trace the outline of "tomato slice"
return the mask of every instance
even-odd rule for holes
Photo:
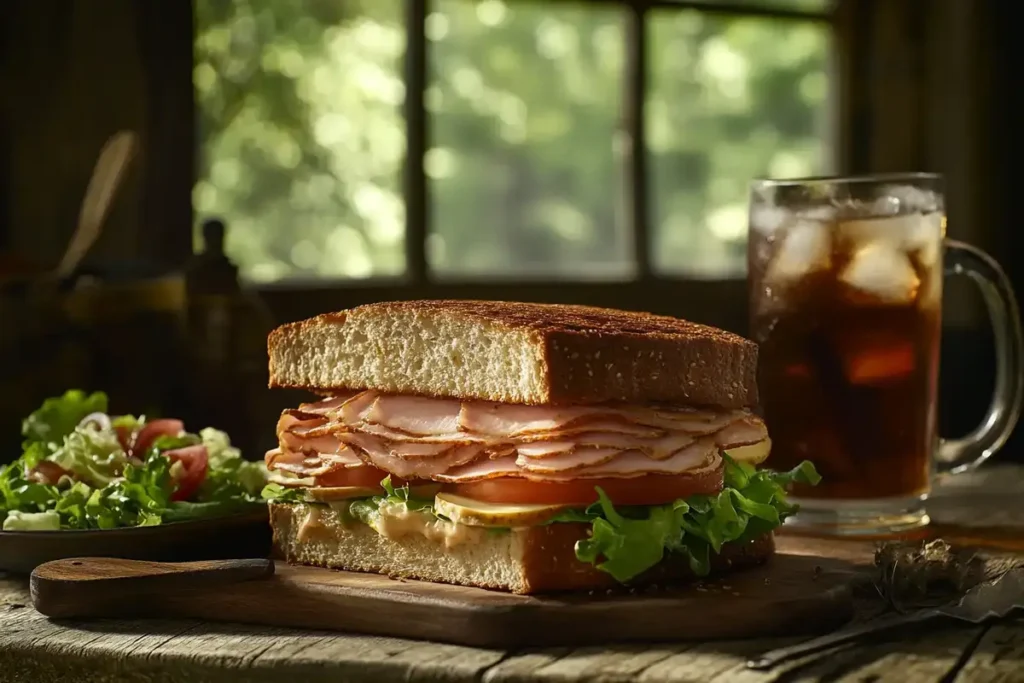
[[[114,428],[120,444],[125,453],[131,456],[134,434],[130,428],[126,426],[118,426]]]
[[[387,472],[378,468],[364,465],[356,467],[342,468],[326,473],[315,478],[315,487],[355,487],[378,488],[382,480],[388,476]],[[405,481],[392,475],[391,480],[393,485],[397,487],[405,485]]]
[[[675,475],[655,474],[632,478],[606,478],[586,479],[564,482],[542,482],[516,477],[501,477],[469,483],[446,485],[443,490],[461,496],[486,503],[523,504],[542,504],[586,506],[597,501],[596,487],[600,487],[615,505],[658,505],[695,495],[714,495],[723,487],[723,469],[717,468],[693,474]]]
[[[200,444],[163,452],[173,463],[180,462],[183,468],[183,473],[177,479],[177,488],[171,496],[171,501],[180,501],[187,500],[198,488],[205,478],[208,468],[208,454],[205,446]]]
[[[129,454],[140,459],[145,459],[148,449],[159,436],[178,436],[184,429],[184,424],[181,420],[171,419],[158,419],[146,423],[139,431],[135,438]]]
[[[63,476],[67,476],[75,479],[73,473],[65,469],[53,461],[42,460],[26,474],[28,480],[48,485],[56,485]]]

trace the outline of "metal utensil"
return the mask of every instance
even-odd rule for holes
[[[107,141],[101,151],[96,163],[81,206],[77,227],[54,274],[59,282],[75,272],[79,264],[99,235],[101,231],[113,199],[135,150],[137,135],[131,131],[119,131]]]
[[[939,617],[951,617],[959,620],[977,624],[990,618],[1003,617],[1016,609],[1024,609],[1024,568],[1014,568],[994,580],[981,583],[970,589],[959,602],[937,608],[925,609],[903,614],[894,614],[864,622],[799,644],[770,651],[747,661],[747,668],[758,670],[770,669],[782,662],[835,647],[868,635],[872,635],[897,627],[926,621]]]

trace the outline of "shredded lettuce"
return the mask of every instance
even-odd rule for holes
[[[364,523],[372,526],[383,508],[391,512],[420,512],[438,518],[444,518],[434,511],[434,498],[424,499],[413,496],[409,486],[394,487],[389,474],[380,482],[385,494],[363,499],[353,500],[349,505],[349,513],[354,517]]]
[[[110,483],[124,468],[129,460],[121,446],[116,432],[112,430],[104,430],[90,424],[76,426],[71,433],[64,437],[63,445],[47,458],[90,484],[102,486]]]
[[[108,397],[100,392],[89,394],[76,389],[48,400],[23,423],[23,455],[13,463],[0,467],[0,524],[4,530],[99,529],[150,525],[230,514],[264,504],[259,494],[268,477],[264,463],[245,461],[225,433],[209,427],[196,434],[163,435],[154,440],[147,453],[130,460],[118,436],[117,428],[134,432],[145,424],[145,418],[130,415],[110,416],[110,427],[101,426],[102,420],[81,421],[92,413],[106,413]],[[206,447],[208,460],[206,474],[198,489],[185,501],[170,500],[178,486],[174,471],[184,469],[180,462],[172,463],[164,452],[201,443]],[[31,473],[46,460],[71,473],[54,483],[41,483]]]

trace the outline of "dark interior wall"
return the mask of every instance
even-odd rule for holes
[[[98,152],[106,139],[120,128],[142,129],[146,117],[144,72],[136,50],[134,19],[129,0],[103,0],[93,4],[15,0],[4,4],[2,28],[8,56],[0,67],[0,82],[4,83],[6,119],[7,222],[12,232],[6,237],[10,248],[33,262],[53,264],[74,229],[80,202]],[[133,258],[139,246],[136,228],[141,188],[138,174],[130,175],[106,227],[106,235],[96,250],[108,258]]]
[[[142,138],[141,152],[136,158],[93,254],[101,261],[147,258],[159,262],[170,244],[189,244],[191,225],[191,43],[185,38],[192,28],[189,2],[116,0],[4,0],[0,5],[0,43],[3,47],[0,74],[4,95],[0,100],[0,149],[4,150],[0,162],[1,244],[30,261],[45,265],[57,261],[75,226],[82,196],[102,144],[119,129],[134,129]]]

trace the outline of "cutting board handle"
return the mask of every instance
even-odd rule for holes
[[[108,558],[90,558],[82,557],[53,561],[37,566],[30,576],[30,588],[33,605],[40,613],[53,618],[88,617],[122,617],[145,612],[149,603],[158,596],[162,600],[170,596],[186,596],[195,589],[268,577],[274,574],[274,563],[268,559],[239,559],[170,563]]]

